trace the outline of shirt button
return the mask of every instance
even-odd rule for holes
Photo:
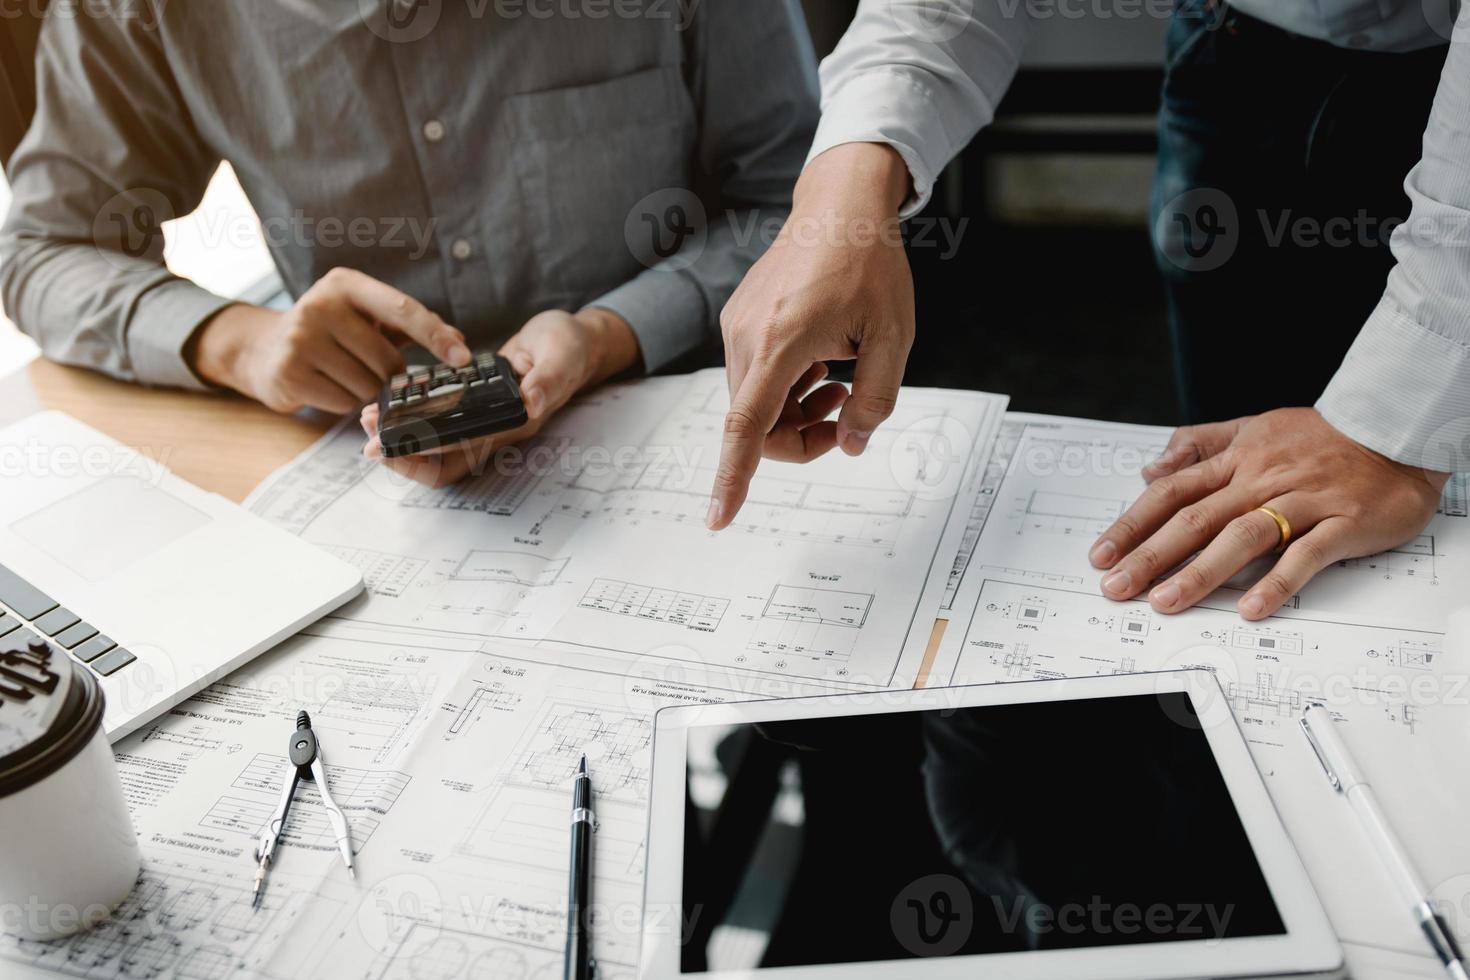
[[[468,239],[458,239],[452,243],[451,250],[451,254],[453,258],[459,261],[464,261],[469,259],[473,255],[474,251],[473,245]]]
[[[443,139],[446,133],[444,124],[439,120],[435,119],[431,119],[424,124],[422,131],[425,139],[431,143],[438,143]]]

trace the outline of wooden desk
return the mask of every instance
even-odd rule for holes
[[[307,448],[336,421],[329,416],[282,416],[241,397],[145,388],[116,381],[90,371],[66,367],[39,358],[5,382],[7,395],[0,407],[0,426],[44,409],[62,410],[124,444],[137,448],[189,482],[239,503],[266,477]],[[924,687],[947,622],[940,620],[935,623],[916,686]]]
[[[195,485],[239,503],[269,474],[305,449],[330,427],[334,420],[326,415],[309,418],[278,415],[258,404],[240,397],[146,388],[112,380],[96,373],[37,359],[6,381],[6,395],[0,411],[0,423],[6,424],[42,409],[62,410],[120,442],[139,449]]]

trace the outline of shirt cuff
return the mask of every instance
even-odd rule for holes
[[[939,175],[957,151],[942,123],[929,86],[899,70],[881,69],[864,72],[846,81],[838,90],[824,99],[822,116],[806,163],[835,146],[858,142],[889,144],[905,162],[912,179],[912,191],[899,210],[899,217],[904,220],[919,212],[928,203]]]
[[[583,307],[607,310],[619,316],[629,324],[639,344],[645,373],[652,373],[699,346],[711,325],[710,313],[702,289],[686,275],[669,269],[654,267]]]
[[[187,280],[171,279],[142,294],[129,318],[126,345],[134,376],[145,384],[203,391],[212,390],[189,367],[183,355],[184,348],[197,329],[220,311],[238,302],[215,295]]]
[[[1470,347],[1423,327],[1385,297],[1373,312],[1315,407],[1331,425],[1364,446],[1401,463],[1433,471],[1450,472],[1470,470]]]

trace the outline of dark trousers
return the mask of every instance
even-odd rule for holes
[[[1388,235],[1410,210],[1402,181],[1420,156],[1423,134],[1447,49],[1440,46],[1404,55],[1350,50],[1293,35],[1208,0],[1178,0],[1168,36],[1158,164],[1152,203],[1154,252],[1166,286],[1181,403],[1187,422],[1223,420],[1285,406],[1314,404],[1382,293],[1392,260]]]

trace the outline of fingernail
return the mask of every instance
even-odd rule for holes
[[[1239,607],[1242,614],[1249,617],[1255,617],[1259,616],[1264,612],[1265,606],[1265,601],[1260,595],[1252,594],[1246,596],[1241,602]]]
[[[1178,585],[1172,582],[1168,582],[1153,591],[1151,598],[1156,605],[1166,608],[1171,608],[1178,602],[1181,596],[1181,591]]]
[[[715,529],[720,520],[722,513],[722,509],[720,504],[716,499],[711,499],[709,505],[706,518],[706,525],[711,530]]]
[[[1113,542],[1104,540],[1094,546],[1090,554],[1090,561],[1096,567],[1108,567],[1114,562],[1117,556],[1117,549]]]
[[[1102,583],[1103,591],[1114,594],[1125,594],[1131,586],[1131,574],[1126,571],[1120,571],[1106,577]]]
[[[375,438],[368,441],[364,446],[363,451],[363,455],[369,459],[381,457],[381,444],[379,440]]]
[[[464,344],[455,343],[450,346],[448,352],[447,361],[451,364],[457,366],[462,366],[467,365],[471,358],[471,354],[469,350]]]
[[[844,443],[844,450],[852,455],[861,454],[865,449],[872,435],[871,431],[862,431],[854,430],[849,432]]]

